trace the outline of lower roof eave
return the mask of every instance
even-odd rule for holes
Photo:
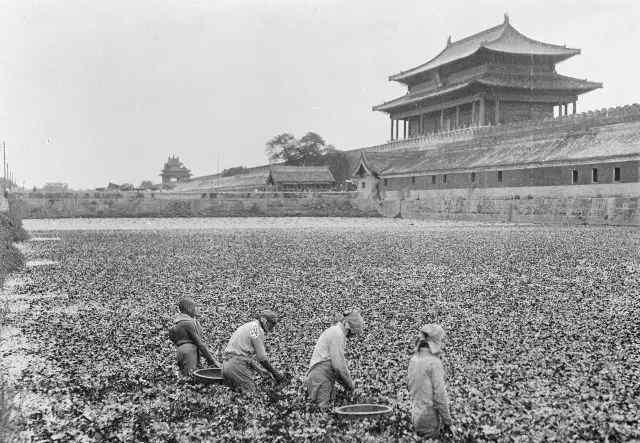
[[[490,165],[482,165],[470,167],[434,169],[392,173],[379,172],[380,178],[395,178],[425,175],[431,175],[449,173],[457,173],[501,170],[532,169],[536,168],[578,165],[620,161],[640,161],[640,153],[619,155],[592,157],[580,159],[571,159],[547,161],[514,163]]]

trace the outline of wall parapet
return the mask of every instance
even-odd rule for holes
[[[280,217],[301,216],[324,217],[379,217],[378,203],[361,197],[358,192],[324,192],[320,193],[278,192],[261,193],[251,192],[238,193],[202,192],[174,193],[170,192],[150,193],[123,192],[118,194],[103,194],[96,198],[95,193],[76,192],[59,194],[26,193],[16,194],[15,199],[22,218],[52,218],[105,217],[110,218],[127,217]]]
[[[370,152],[381,152],[411,150],[423,150],[434,149],[444,144],[481,139],[487,137],[515,136],[538,132],[570,131],[574,129],[582,129],[632,121],[640,121],[640,104],[636,103],[629,105],[592,110],[581,113],[535,120],[529,120],[490,126],[470,127],[434,134],[427,135],[401,140],[396,140],[381,144],[359,149]]]

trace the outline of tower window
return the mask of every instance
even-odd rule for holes
[[[621,170],[619,167],[615,167],[614,170],[614,175],[613,179],[616,183],[617,182],[621,181]]]
[[[431,182],[432,184],[436,184],[436,177],[437,176],[433,175],[431,177]]]
[[[443,174],[442,179],[442,183],[445,184],[447,183],[447,175],[445,174]]]
[[[414,184],[416,183],[416,179],[415,176],[412,176],[411,179],[411,183]]]
[[[471,181],[473,184],[476,180],[476,174],[477,173],[473,172],[471,174]]]
[[[361,181],[362,189],[366,188],[366,182],[363,181],[362,183]]]
[[[593,183],[597,183],[598,181],[598,169],[596,168],[592,168],[592,181]]]
[[[578,181],[579,176],[578,175],[578,170],[574,169],[571,172],[571,177],[572,181],[571,182],[572,184],[576,184]]]
[[[497,171],[497,179],[498,183],[502,183],[503,179],[503,171]]]
[[[387,186],[388,184],[388,179],[385,178],[384,181],[384,186]]]

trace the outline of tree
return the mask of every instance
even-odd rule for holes
[[[299,140],[298,147],[300,161],[303,166],[310,166],[322,164],[322,157],[326,148],[325,140],[319,135],[313,132],[309,132]]]
[[[149,180],[146,180],[142,181],[139,187],[141,189],[147,190],[148,189],[153,189],[154,187],[153,182]]]
[[[299,147],[299,143],[293,135],[289,133],[284,133],[276,136],[267,142],[266,147],[266,152],[270,162],[283,162],[287,164],[293,164],[298,161],[300,156]]]
[[[243,166],[237,166],[235,167],[227,168],[222,171],[221,175],[224,177],[236,175],[245,172],[247,168]]]
[[[280,162],[286,165],[299,166],[328,166],[332,173],[337,183],[342,184],[350,175],[348,159],[344,152],[338,150],[331,145],[327,145],[325,141],[319,134],[310,131],[298,140],[291,133],[284,133],[276,136],[267,142],[266,147],[266,152],[269,158],[270,162]]]
[[[340,151],[329,145],[326,149],[322,159],[324,165],[328,166],[336,182],[340,184],[345,182],[351,175],[350,166],[347,156],[343,151]]]

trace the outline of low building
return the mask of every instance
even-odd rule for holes
[[[55,193],[69,192],[69,187],[67,183],[55,182],[49,182],[44,185],[41,190],[42,192]]]
[[[328,166],[292,166],[274,165],[269,168],[269,176],[266,183],[271,186],[276,191],[326,191],[331,189],[335,185],[335,180]]]
[[[334,186],[335,181],[328,166],[317,166],[309,167],[301,166],[267,165],[253,168],[247,168],[240,174],[225,176],[218,174],[193,178],[188,181],[178,184],[174,189],[181,192],[198,191],[237,192],[266,192],[271,191],[294,192],[301,192],[329,190]]]

